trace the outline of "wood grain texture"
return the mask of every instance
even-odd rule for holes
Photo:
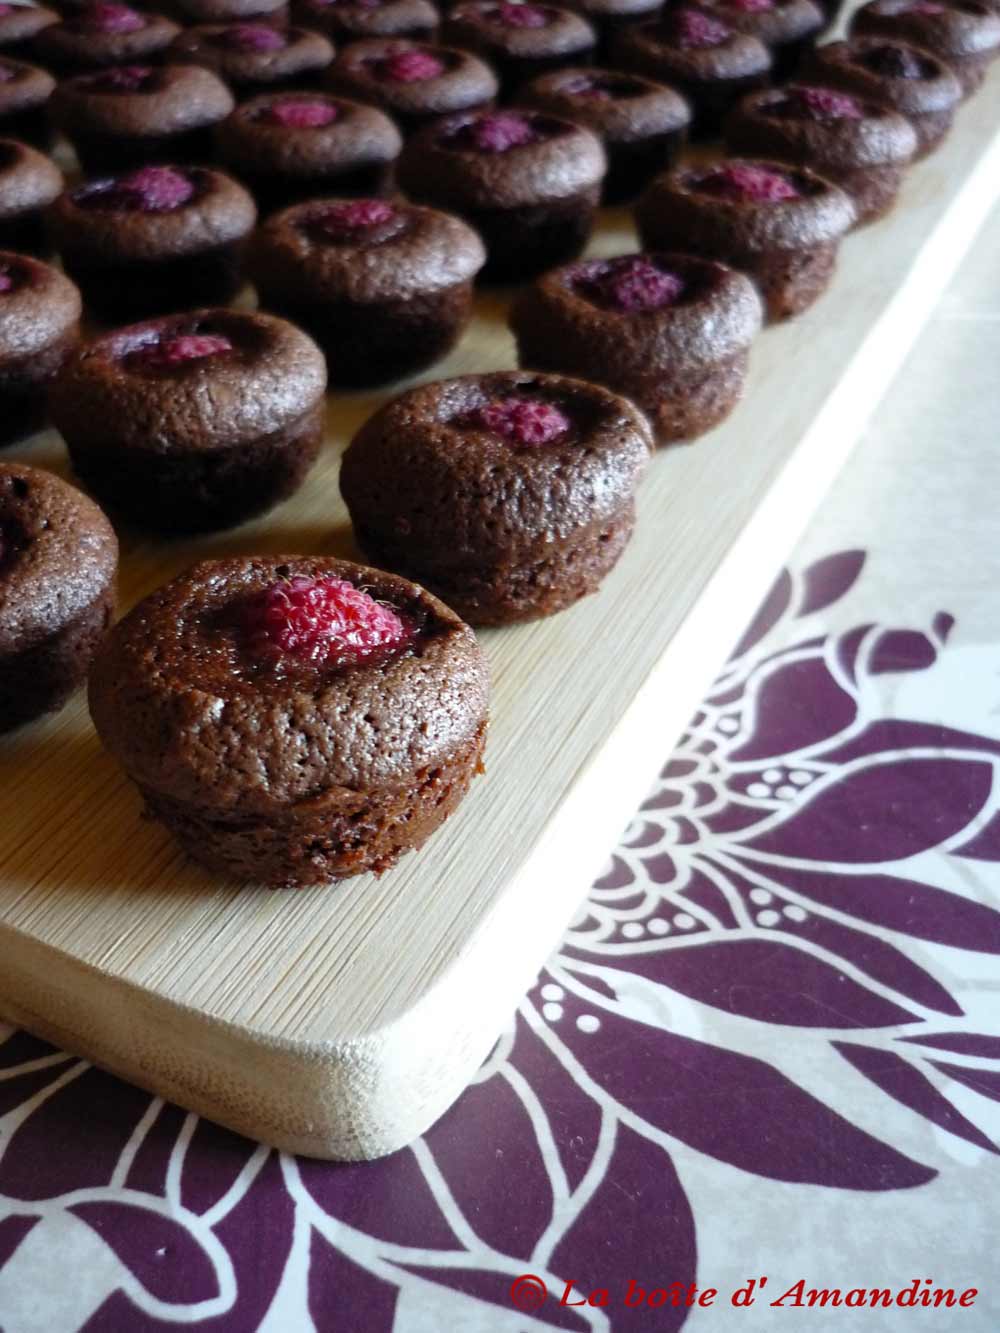
[[[98,743],[79,697],[59,716],[0,742],[0,1011],[8,1018],[160,1094],[255,1138],[315,1156],[356,1159],[392,1152],[425,1130],[461,1092],[532,980],[722,658],[841,465],[1000,190],[1000,73],[994,73],[941,152],[912,170],[891,219],[848,238],[832,292],[804,318],[765,333],[754,350],[748,398],[727,424],[697,444],[661,452],[642,487],[636,536],[599,595],[546,622],[481,634],[494,672],[494,704],[486,770],[461,809],[425,848],[379,880],[364,877],[329,890],[287,894],[216,882],[182,859],[162,829],[141,819],[137,795]],[[299,495],[261,520],[221,536],[169,544],[125,536],[122,586],[123,608],[197,558],[233,553],[322,551],[357,558],[337,486],[339,455],[353,432],[386,394],[332,399],[323,458]],[[504,296],[484,295],[461,348],[422,379],[514,364]],[[613,255],[636,247],[629,218],[606,214],[590,252]],[[68,475],[62,442],[49,432],[13,454]]]

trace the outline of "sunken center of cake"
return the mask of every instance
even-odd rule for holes
[[[625,256],[614,259],[587,261],[574,267],[570,272],[570,280],[575,290],[594,304],[621,313],[632,313],[662,309],[674,304],[685,294],[686,285],[682,276],[663,268],[644,256]]]
[[[733,201],[758,203],[787,201],[801,197],[801,192],[787,173],[774,169],[747,163],[731,163],[713,169],[693,179],[692,184],[699,192]]]
[[[932,77],[931,71],[914,50],[902,45],[884,44],[866,51],[859,57],[859,62],[874,73],[887,77],[913,80]]]
[[[163,213],[175,211],[189,202],[196,193],[195,184],[187,173],[169,166],[148,166],[114,179],[81,187],[72,193],[73,202],[83,209],[102,209],[129,212]]]
[[[320,578],[300,576],[276,582],[249,600],[243,609],[242,628],[246,648],[256,658],[279,666],[284,659],[324,668],[348,666],[396,655],[411,645],[418,631],[391,607],[377,600],[347,580],[332,577]]]
[[[461,420],[461,424],[488,432],[512,444],[524,447],[547,445],[565,436],[571,428],[571,421],[559,408],[546,400],[525,395],[511,395],[494,399],[468,412]]]
[[[144,16],[128,6],[114,3],[98,3],[86,7],[74,21],[72,26],[88,31],[112,34],[123,34],[137,31],[146,26],[146,20]]]
[[[451,137],[460,147],[484,153],[497,154],[539,142],[545,137],[531,118],[519,112],[510,111],[484,115],[472,120],[458,128]]]
[[[339,111],[336,105],[316,99],[299,99],[291,101],[277,102],[267,107],[261,117],[269,122],[286,128],[299,129],[321,128],[330,125],[338,118]]]
[[[744,13],[751,14],[773,11],[777,6],[776,0],[725,0],[726,6]]]
[[[211,37],[213,43],[225,48],[240,51],[265,53],[283,49],[287,46],[287,38],[275,28],[259,24],[236,24],[228,27]]]
[[[143,371],[168,371],[196,361],[201,361],[220,356],[233,350],[233,343],[224,335],[189,333],[159,337],[127,353],[124,361],[129,367]]]
[[[911,3],[903,3],[896,7],[893,12],[898,13],[913,13],[931,16],[938,16],[944,14],[948,7],[934,0],[911,0]]]
[[[502,3],[485,11],[485,16],[490,20],[503,26],[524,29],[540,29],[548,26],[552,19],[551,11],[530,4],[512,3]]]
[[[808,120],[819,122],[864,118],[864,108],[858,99],[849,94],[821,87],[804,86],[788,89],[781,101],[768,107],[769,112],[785,118]]]
[[[149,66],[130,65],[115,67],[91,76],[86,82],[86,87],[99,92],[122,93],[149,92],[155,83],[156,70]]]
[[[645,88],[638,82],[622,75],[612,74],[608,75],[579,73],[570,76],[564,80],[559,89],[562,93],[604,101],[641,95]]]
[[[422,82],[440,77],[446,70],[445,62],[429,51],[415,49],[396,52],[387,56],[374,59],[369,62],[376,77],[387,82],[406,83]]]
[[[662,29],[668,39],[673,40],[683,49],[709,49],[723,44],[732,37],[732,29],[718,20],[700,11],[688,8],[682,8],[668,14],[662,24]]]
[[[335,244],[349,244],[371,246],[380,244],[402,231],[406,225],[406,217],[397,207],[381,199],[362,199],[333,204],[310,212],[301,224],[308,233],[317,239]]]

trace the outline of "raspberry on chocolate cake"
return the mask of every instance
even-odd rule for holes
[[[315,459],[322,439],[326,372],[322,353],[305,334],[277,317],[218,309],[164,317],[113,331],[86,344],[73,355],[54,384],[50,404],[53,420],[65,439],[76,473],[103,502],[139,527],[168,532],[202,531],[230,526],[273,506],[298,488]]]
[[[446,13],[441,30],[442,42],[477,53],[495,69],[505,90],[510,93],[526,80],[546,71],[571,63],[577,65],[589,63],[596,47],[596,31],[582,16],[573,10],[527,0],[461,0]]]
[[[649,188],[637,207],[636,220],[643,245],[647,250],[674,251],[719,260],[751,276],[763,298],[768,317],[773,321],[789,318],[807,309],[827,289],[835,268],[839,244],[856,220],[855,206],[844,191],[805,168],[792,168],[771,162],[731,159],[710,166],[682,168],[659,178]]]
[[[170,57],[173,62],[201,65],[212,70],[233,88],[245,95],[248,91],[295,87],[315,82],[332,61],[335,49],[324,35],[296,27],[281,29],[265,24],[240,23],[225,25],[199,25],[186,30],[173,42]]]
[[[50,254],[51,246],[44,227],[44,211],[64,189],[63,173],[49,158],[24,143],[11,139],[0,139],[0,248],[44,255]]]
[[[107,171],[165,161],[183,162],[206,160],[210,155],[212,127],[227,116],[234,106],[233,95],[221,80],[210,71],[194,66],[125,65],[113,67],[95,74],[78,75],[59,84],[50,102],[55,122],[71,142],[86,172]]]
[[[461,113],[418,131],[408,142],[399,161],[398,174],[400,185],[411,198],[461,215],[481,234],[489,256],[484,274],[494,279],[511,279],[529,275],[578,254],[589,237],[606,167],[606,158],[600,142],[590,130],[569,121],[526,109],[494,112]]]
[[[634,493],[650,456],[652,440],[647,421],[632,404],[598,386],[562,376],[507,371],[465,376],[413,388],[382,408],[361,428],[344,455],[340,485],[361,547],[373,561],[421,582],[474,625],[504,624],[554,614],[596,590],[627,544],[635,519]]]
[[[352,387],[385,382],[414,372],[443,357],[464,330],[471,312],[473,281],[485,262],[485,251],[477,234],[460,219],[420,206],[374,199],[318,201],[298,205],[273,216],[255,236],[248,268],[263,307],[284,315],[307,330],[325,350],[331,383]]]
[[[885,215],[893,207],[905,170],[917,151],[917,136],[911,124],[898,113],[844,91],[808,84],[799,84],[752,94],[743,100],[726,125],[726,143],[731,152],[809,167],[847,192],[854,199],[859,223],[868,223]]]
[[[898,112],[910,122],[918,138],[917,159],[929,155],[946,137],[964,93],[956,75],[939,57],[903,42],[882,37],[855,37],[848,41],[829,43],[816,49],[803,73],[824,86],[841,89]]]
[[[693,114],[692,133],[697,137],[709,137],[717,133],[727,112],[743,94],[768,84],[772,63],[770,51],[757,37],[739,32],[721,19],[702,10],[683,6],[667,9],[659,20],[626,28],[618,35],[613,52],[615,66],[666,84],[681,93],[691,105]]]
[[[55,80],[48,72],[32,64],[0,56],[0,136],[26,141],[40,148],[49,148],[54,137],[47,116],[47,106],[55,85]]]
[[[164,824],[188,854],[216,873],[274,888],[320,887],[363,872],[382,873],[423,842],[455,811],[482,765],[489,703],[488,666],[471,630],[443,603],[400,577],[328,557],[264,556],[202,562],[146,598],[114,628],[92,669],[90,708],[99,737],[139,788],[149,813]]]
[[[60,14],[51,9],[36,5],[6,3],[0,5],[0,54],[19,58],[29,55],[37,37],[45,28],[60,21]]]
[[[86,496],[51,473],[19,462],[0,463],[0,731],[5,732],[62,707],[84,679],[114,613],[118,547],[113,529],[99,508]]]
[[[261,95],[242,103],[216,132],[217,157],[249,187],[263,210],[274,210],[302,200],[330,195],[361,196],[384,194],[390,188],[394,165],[402,146],[402,135],[390,119],[376,108],[325,93],[305,92]]]
[[[412,129],[447,114],[492,106],[498,91],[497,75],[481,60],[467,51],[397,39],[379,38],[353,42],[340,52],[330,68],[326,83],[336,92],[376,106],[388,113],[405,129]]]
[[[66,270],[80,287],[89,308],[108,320],[125,320],[231,300],[241,286],[239,268],[242,246],[256,224],[256,209],[250,194],[228,175],[206,168],[151,165],[120,176],[88,181],[64,193],[49,210],[49,228]]]
[[[81,301],[76,287],[55,268],[22,254],[0,250],[0,445],[6,445],[39,429],[45,422],[48,387],[78,341]]]
[[[546,273],[516,301],[510,317],[521,364],[588,378],[632,399],[647,413],[660,444],[693,440],[722,422],[739,402],[745,382],[749,348],[762,325],[762,304],[750,279],[720,263],[687,255],[651,253],[585,261]]]
[[[875,36],[909,43],[938,57],[955,73],[967,97],[983,83],[989,64],[1000,54],[1000,12],[992,0],[901,0],[870,0],[854,12],[849,29],[850,37]]]
[[[518,104],[584,125],[602,140],[609,163],[603,187],[603,202],[615,203],[634,197],[654,175],[672,165],[683,146],[692,112],[684,99],[672,89],[635,75],[603,70],[572,67],[539,76],[520,89]]]
[[[117,65],[141,63],[160,64],[167,49],[180,30],[177,24],[162,15],[149,13],[107,0],[95,0],[59,22],[44,29],[34,41],[34,53],[47,68],[59,74],[70,74]]]
[[[440,21],[439,10],[430,0],[293,0],[293,11],[297,21],[305,27],[320,30],[329,36],[339,45],[361,39],[380,37],[408,38],[421,41],[434,41]]]
[[[756,37],[770,50],[773,63],[773,76],[776,82],[787,79],[794,73],[804,53],[813,46],[818,35],[826,25],[827,19],[819,4],[811,0],[698,0],[699,7],[737,32]]]

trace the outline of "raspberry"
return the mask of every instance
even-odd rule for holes
[[[89,6],[81,12],[77,21],[79,26],[95,31],[107,33],[127,33],[139,30],[145,26],[146,21],[141,14],[125,5],[112,3],[98,3]]]
[[[863,118],[864,112],[861,103],[851,95],[821,87],[804,86],[788,89],[785,101],[779,105],[779,114],[819,121]]]
[[[13,13],[15,9],[13,5],[6,3],[2,3],[0,6],[0,15],[7,15]]]
[[[861,58],[862,63],[874,72],[888,78],[921,79],[925,77],[924,67],[923,63],[914,51],[904,45],[893,45],[887,44],[868,50]]]
[[[206,359],[232,350],[233,345],[225,336],[215,335],[187,334],[170,337],[139,348],[128,356],[127,361],[132,365],[144,370],[167,370],[191,361]]]
[[[143,90],[152,78],[154,71],[150,66],[117,66],[95,75],[88,81],[88,86],[99,91],[118,92],[133,92]]]
[[[484,429],[512,443],[533,446],[548,444],[565,434],[570,428],[570,420],[552,404],[536,399],[511,396],[494,400],[466,415],[465,424]]]
[[[313,215],[309,220],[312,227],[323,235],[334,240],[349,239],[364,231],[390,223],[398,216],[396,209],[390,204],[374,198],[335,204]]]
[[[506,26],[527,29],[538,29],[548,25],[549,19],[545,11],[529,4],[513,3],[501,3],[489,12],[489,17],[494,19]]]
[[[697,189],[701,192],[728,199],[750,202],[780,202],[800,197],[800,192],[789,177],[782,172],[749,164],[733,162],[719,167],[706,173],[696,181]]]
[[[538,136],[527,117],[515,112],[502,112],[495,114],[488,114],[473,120],[462,126],[456,137],[469,146],[481,152],[500,153],[535,142]]]
[[[605,81],[588,74],[578,74],[564,81],[560,91],[571,96],[583,96],[599,100],[610,100],[612,94]]]
[[[439,77],[445,71],[445,65],[441,60],[430,52],[417,49],[401,51],[375,62],[377,77],[393,82],[408,83],[423,81]]]
[[[286,38],[274,28],[256,24],[240,24],[227,27],[215,39],[219,44],[232,49],[256,52],[267,52],[283,49],[287,44]]]
[[[392,610],[346,580],[331,577],[317,578],[300,576],[274,584],[249,601],[244,611],[243,628],[248,647],[257,657],[276,659],[287,656],[318,667],[349,666],[408,647],[417,631]]]
[[[628,313],[659,309],[677,301],[684,291],[684,281],[674,273],[664,271],[642,256],[623,256],[614,259],[592,261],[579,265],[573,273],[573,281],[585,294],[608,308]]]
[[[303,99],[299,100],[274,103],[266,109],[265,116],[269,121],[287,128],[300,129],[319,128],[330,124],[337,119],[339,113],[336,106],[327,102]]]
[[[85,208],[112,208],[124,211],[157,213],[174,211],[190,201],[195,193],[195,186],[187,175],[174,168],[163,166],[147,166],[113,180],[108,186],[85,187],[74,194],[74,201]]]
[[[669,35],[684,49],[703,49],[720,45],[731,37],[732,31],[729,27],[708,15],[692,9],[682,8],[667,14],[664,22],[664,26]]]

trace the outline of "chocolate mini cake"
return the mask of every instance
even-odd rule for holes
[[[294,0],[294,11],[297,21],[307,28],[317,29],[329,35],[338,45],[369,37],[391,37],[430,41],[434,39],[440,20],[438,9],[428,0]]]
[[[186,26],[198,24],[266,23],[279,28],[287,26],[289,15],[287,0],[173,0],[178,19]]]
[[[652,21],[659,16],[664,7],[664,0],[570,0],[565,6],[578,12],[594,27],[598,40],[598,51],[602,58],[609,59],[613,50],[616,38],[622,30],[635,24]]]
[[[270,316],[225,310],[207,310],[136,324],[105,335],[78,349],[54,384],[50,402],[53,420],[65,438],[76,472],[103,502],[141,527],[170,532],[199,531],[230,526],[272,506],[298,488],[316,457],[322,437],[326,373],[322,353],[307,336],[284,321]]]
[[[441,26],[442,41],[480,55],[496,70],[505,89],[511,91],[533,76],[567,64],[586,64],[592,58],[597,41],[595,29],[579,14],[569,9],[519,0],[462,0],[448,11]]]
[[[603,200],[611,204],[634,197],[654,175],[672,165],[682,148],[691,116],[689,105],[674,90],[635,75],[585,68],[570,68],[539,76],[524,87],[518,96],[519,104],[587,126],[601,139],[607,155],[608,169],[603,188]]]
[[[903,0],[871,0],[854,12],[849,30],[851,36],[875,36],[910,43],[940,58],[956,75],[967,97],[982,84],[989,64],[1000,54],[1000,14],[996,4],[986,0]]]
[[[249,193],[227,175],[204,168],[180,168],[153,165],[121,176],[89,181],[64,193],[49,212],[50,229],[65,269],[80,287],[89,308],[106,319],[131,319],[231,300],[240,286],[239,265],[241,247],[256,223],[256,208]]]
[[[399,183],[412,198],[463,215],[482,236],[489,254],[485,273],[495,280],[528,276],[578,254],[589,237],[607,163],[600,141],[588,129],[538,112],[513,110],[502,112],[462,113],[421,130],[409,141],[399,161]]]
[[[736,31],[756,37],[770,50],[773,63],[773,76],[777,82],[786,79],[794,73],[803,55],[813,44],[827,22],[824,12],[814,0],[699,0],[699,7]]]
[[[37,57],[48,69],[60,74],[70,74],[124,64],[159,64],[180,29],[177,24],[159,14],[149,14],[122,4],[98,1],[43,30],[35,40],[33,49]]]
[[[749,275],[757,285],[770,320],[782,320],[803,312],[825,291],[833,275],[840,241],[857,219],[853,203],[844,191],[805,168],[794,169],[767,162],[732,159],[710,166],[679,169],[654,181],[637,208],[637,223],[643,245],[647,250],[674,251],[720,260]]]
[[[932,152],[946,136],[964,94],[957,77],[947,65],[936,56],[901,42],[879,37],[856,37],[849,41],[826,44],[816,49],[807,67],[808,75],[823,86],[841,89],[904,115],[916,132],[919,146],[916,156],[921,159]]]
[[[44,228],[44,211],[64,189],[63,174],[50,159],[23,143],[10,139],[0,139],[0,248],[44,255],[52,250]]]
[[[57,270],[23,254],[0,251],[0,446],[7,445],[44,425],[49,384],[77,344],[82,301],[76,287]]]
[[[0,731],[7,731],[63,706],[87,675],[95,653],[114,613],[118,547],[113,529],[97,506],[79,491],[52,474],[19,462],[0,463]]]
[[[488,667],[472,632],[443,603],[399,577],[328,557],[261,557],[202,562],[147,598],[116,626],[92,669],[90,711],[100,738],[139,788],[150,814],[165,825],[189,855],[216,872],[270,887],[313,888],[364,872],[382,873],[426,840],[457,807],[482,766],[489,702]]]
[[[734,112],[726,127],[726,143],[733,152],[809,167],[840,186],[854,199],[860,223],[869,223],[887,214],[894,204],[907,164],[913,159],[917,146],[917,135],[907,120],[896,112],[841,91],[810,85],[797,85],[750,94]]]
[[[521,364],[589,378],[629,397],[648,414],[660,444],[697,438],[724,420],[742,396],[750,345],[762,326],[762,305],[750,279],[719,263],[686,255],[655,253],[586,261],[545,274],[517,300],[510,317]]]
[[[554,614],[595,591],[627,545],[635,520],[634,494],[653,445],[647,422],[631,404],[604,389],[569,378],[526,372],[493,372],[421,385],[390,402],[364,425],[345,453],[340,482],[359,543],[370,559],[425,584],[472,624],[502,624]]]
[[[482,61],[466,51],[396,39],[370,39],[352,43],[340,52],[330,69],[327,82],[334,91],[380,108],[388,113],[405,129],[412,129],[447,114],[492,106],[498,90],[496,74]]]
[[[0,136],[26,141],[42,148],[50,147],[53,137],[47,116],[47,105],[55,86],[55,80],[45,71],[34,65],[0,56]]]
[[[772,63],[770,52],[757,37],[738,32],[720,19],[700,10],[682,6],[667,10],[659,21],[624,29],[615,43],[614,60],[616,67],[642,74],[676,89],[690,102],[693,114],[692,131],[701,138],[716,135],[728,110],[747,92],[767,85]]]
[[[35,5],[0,3],[0,55],[20,57],[29,55],[35,40],[46,27],[59,22],[61,16],[54,10]]]
[[[174,62],[201,65],[212,70],[242,95],[249,91],[303,86],[315,82],[332,61],[335,51],[329,40],[320,34],[296,27],[281,29],[265,24],[201,25],[187,29],[172,43],[171,58]]]
[[[259,96],[244,103],[218,128],[216,140],[219,159],[249,186],[262,209],[271,210],[302,200],[328,195],[361,196],[384,194],[391,186],[394,165],[402,146],[402,137],[392,121],[376,108],[331,95],[311,92]]]
[[[50,103],[56,124],[70,140],[86,172],[114,170],[151,162],[204,160],[210,156],[212,127],[229,114],[235,104],[231,93],[217,76],[200,67],[171,65],[160,68],[144,65],[114,67],[96,74],[80,75],[59,84]]]
[[[485,262],[485,252],[477,234],[457,218],[425,207],[370,199],[339,202],[321,201],[298,205],[273,217],[256,236],[248,265],[263,307],[281,313],[306,329],[326,351],[330,382],[353,387],[393,380],[431,364],[450,350],[469,320],[474,278]]]

